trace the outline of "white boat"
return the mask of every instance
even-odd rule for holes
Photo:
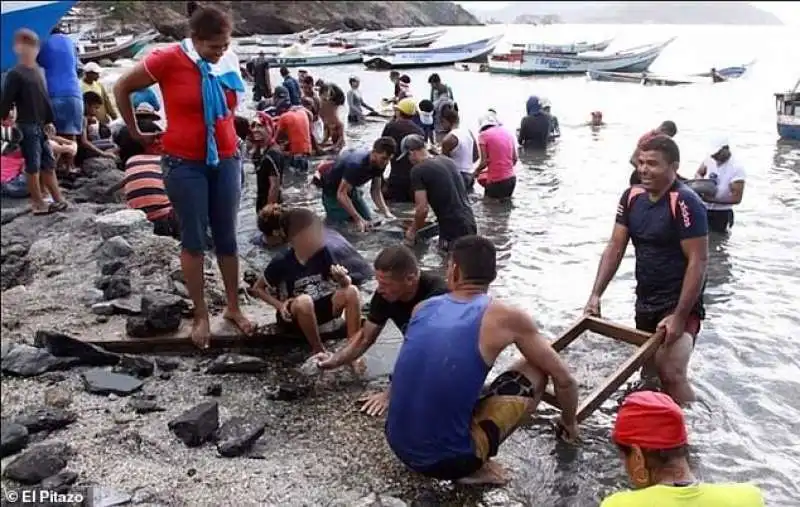
[[[296,44],[278,55],[273,56],[269,56],[265,59],[271,66],[302,67],[345,64],[356,63],[362,62],[363,58],[362,49],[371,49],[378,50],[384,47],[391,45],[393,41],[388,41],[365,48],[353,48],[335,52],[333,51],[313,51],[309,45]]]
[[[494,37],[481,39],[473,42],[445,47],[401,50],[391,50],[386,54],[370,56],[364,56],[364,64],[369,68],[380,69],[424,67],[451,65],[457,62],[485,59],[492,52],[503,36],[499,35]]]
[[[662,43],[644,45],[624,50],[614,52],[600,51],[590,51],[574,54],[526,53],[510,55],[493,55],[489,60],[490,73],[505,73],[521,75],[542,73],[559,74],[581,74],[590,71],[645,72],[660,54],[675,38],[674,37]]]
[[[614,39],[607,39],[602,41],[594,42],[580,41],[567,44],[520,43],[512,43],[510,50],[505,53],[498,53],[501,54],[536,53],[561,54],[576,54],[591,51],[605,51]]]
[[[401,39],[392,45],[392,48],[420,48],[427,47],[442,37],[448,30],[443,29],[427,33],[413,33],[406,37]]]
[[[279,46],[288,47],[296,43],[304,44],[319,35],[321,31],[313,28],[311,28],[300,32],[279,37],[276,42]]]
[[[389,41],[399,41],[409,37],[415,32],[414,28],[409,30],[380,32],[370,32],[360,31],[342,34],[328,44],[332,47],[354,48],[371,46]]]
[[[800,78],[791,92],[776,93],[777,125],[778,132],[781,139],[800,141]]]

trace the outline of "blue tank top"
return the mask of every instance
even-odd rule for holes
[[[65,34],[51,34],[42,46],[38,58],[38,63],[44,70],[48,93],[51,98],[62,97],[70,97],[83,98],[77,73],[78,57],[74,42]]]
[[[426,300],[411,320],[393,372],[389,408],[386,426],[387,441],[397,456],[410,468],[422,471],[443,460],[466,455],[474,455],[474,445],[470,434],[471,418],[490,367],[486,365],[479,352],[479,336],[482,319],[490,300],[487,294],[478,295],[467,301],[457,300],[446,294]]]

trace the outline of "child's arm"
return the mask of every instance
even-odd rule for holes
[[[276,309],[280,311],[280,310],[284,303],[270,293],[269,287],[263,275],[257,279],[257,280],[251,290],[252,294],[259,299],[260,299]]]

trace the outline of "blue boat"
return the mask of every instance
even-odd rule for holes
[[[777,130],[781,139],[800,141],[800,81],[799,79],[792,92],[776,93]]]
[[[0,72],[5,72],[17,62],[13,50],[13,40],[15,32],[22,28],[27,28],[35,32],[43,42],[48,36],[52,28],[58,24],[60,20],[77,2],[73,1],[7,1],[3,0],[0,4],[1,21],[0,28]]]

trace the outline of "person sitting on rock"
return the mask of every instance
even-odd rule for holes
[[[355,336],[361,325],[359,290],[353,285],[346,269],[336,262],[330,250],[325,247],[322,222],[312,211],[304,208],[295,208],[282,216],[283,229],[291,247],[280,253],[271,260],[252,290],[253,295],[275,307],[278,324],[290,331],[304,335],[311,347],[312,355],[325,352],[320,333],[333,331],[337,318],[346,311],[347,336]]]
[[[114,135],[113,140],[118,149],[118,154],[122,164],[126,165],[128,160],[133,156],[140,154],[161,154],[160,143],[156,142],[146,146],[143,145],[137,140],[132,137],[127,126],[124,126]],[[159,124],[161,118],[149,103],[143,102],[138,105],[134,112],[135,118],[140,132],[144,133],[159,134],[162,130]]]
[[[153,226],[153,231],[156,235],[172,237],[176,239],[180,239],[179,225],[171,203],[165,191],[160,155],[151,155],[142,153],[130,157],[125,164],[125,175],[120,185],[123,190],[128,207],[143,211]]]
[[[102,98],[97,94],[91,91],[84,94],[85,117],[84,118],[83,128],[78,149],[77,164],[80,165],[87,159],[95,157],[105,157],[113,159],[117,159],[117,152],[116,147],[111,139],[111,132],[107,125],[100,122],[97,115],[103,104]]]

